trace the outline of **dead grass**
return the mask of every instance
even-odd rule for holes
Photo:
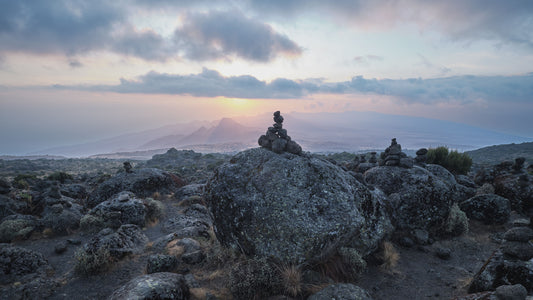
[[[279,267],[279,271],[281,275],[282,280],[281,280],[285,293],[293,297],[299,295],[302,291],[302,274],[301,270],[298,266],[292,265],[287,265],[285,264]]]
[[[390,273],[397,273],[396,269],[400,256],[398,252],[392,243],[388,241],[384,241],[382,244],[382,253],[380,254],[380,258],[381,258],[383,262],[380,266],[380,269],[385,272]]]
[[[215,296],[216,299],[233,299],[231,294],[228,289],[215,290],[204,288],[191,288],[190,291],[190,295],[192,300],[202,300],[206,299],[206,297],[207,293],[212,294],[210,295]]]
[[[183,246],[176,245],[178,244],[179,239],[177,240],[173,240],[167,244],[165,248],[165,252],[166,254],[178,257],[182,255],[184,252],[185,251]]]

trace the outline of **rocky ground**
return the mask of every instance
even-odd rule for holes
[[[309,155],[278,154],[262,149],[252,149],[233,158],[172,150],[147,162],[134,162],[133,169],[122,169],[114,160],[105,172],[76,173],[32,170],[17,175],[11,160],[8,175],[4,174],[0,186],[0,299],[120,299],[137,297],[143,299],[332,299],[487,299],[491,296],[533,294],[533,235],[530,231],[528,210],[533,202],[531,176],[514,162],[501,164],[468,176],[455,176],[438,166],[412,166],[413,162],[401,161],[408,166],[381,166],[373,162],[333,161]],[[331,227],[327,220],[337,223],[348,222],[349,226]],[[274,230],[288,220],[285,231]],[[331,197],[339,199],[336,205],[329,205]],[[298,223],[295,216],[309,217]],[[355,197],[362,200],[342,202]]]

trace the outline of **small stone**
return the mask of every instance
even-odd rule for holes
[[[502,246],[502,251],[506,254],[517,258],[521,260],[526,261],[532,258],[533,258],[533,246],[531,243],[527,242],[526,243],[522,242],[506,241]]]
[[[443,247],[437,247],[435,251],[435,255],[439,258],[445,260],[446,260],[450,259],[451,255],[451,249]]]
[[[81,244],[81,240],[75,239],[67,239],[67,243],[74,245],[79,245]]]
[[[205,254],[200,250],[189,253],[183,254],[182,257],[181,257],[184,262],[188,264],[196,264],[202,262],[205,258]]]
[[[528,227],[514,227],[507,231],[504,235],[504,239],[508,241],[524,242],[525,243],[529,241],[529,240],[533,240],[533,229],[532,229]]]
[[[523,285],[519,284],[514,284],[516,285],[504,285],[500,286],[496,289],[494,294],[498,300],[521,300],[526,299],[527,295],[527,291],[525,287]]]
[[[61,254],[65,252],[67,249],[67,242],[63,241],[62,241],[57,244],[56,244],[54,248],[54,252],[57,254]]]
[[[426,230],[420,229],[416,229],[412,231],[412,236],[415,242],[420,245],[424,245],[428,244],[429,236],[428,232]]]
[[[147,267],[147,273],[149,274],[161,272],[171,272],[175,270],[178,266],[178,260],[175,256],[169,255],[158,254],[156,255],[152,255],[148,258]]]
[[[423,155],[427,155],[428,151],[428,149],[424,148],[422,148],[416,151],[416,153],[417,156]]]
[[[414,241],[411,238],[407,237],[403,237],[398,240],[399,245],[406,248],[410,248],[414,246],[415,245]]]

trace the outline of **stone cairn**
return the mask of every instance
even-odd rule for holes
[[[428,149],[424,148],[422,148],[416,151],[415,163],[422,166],[426,164],[427,158]]]
[[[282,128],[282,124],[284,119],[281,115],[279,110],[273,113],[275,125],[274,123],[272,127],[269,127],[265,135],[261,135],[258,140],[259,145],[272,151],[279,154],[283,153],[284,151],[295,154],[301,154],[302,150],[301,146],[295,142],[291,140],[290,136],[287,135],[287,130]]]
[[[126,173],[133,173],[132,166],[130,162],[128,161],[127,161],[123,163],[123,166]]]
[[[391,166],[399,166],[403,167],[408,168],[412,167],[414,162],[412,158],[407,157],[407,156],[401,149],[401,145],[397,143],[396,138],[392,138],[391,144],[385,151],[381,153],[380,158],[381,158],[380,165]]]

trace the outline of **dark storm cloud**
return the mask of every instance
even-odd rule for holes
[[[468,1],[460,0],[437,1],[415,0],[392,0],[374,1],[352,0],[327,1],[315,0],[250,0],[245,2],[250,9],[260,16],[271,18],[281,21],[288,20],[310,13],[318,14],[327,18],[367,28],[391,27],[403,22],[416,23],[423,32],[428,29],[438,31],[453,40],[470,42],[477,40],[490,40],[498,44],[503,43],[518,44],[533,48],[533,1],[527,0],[511,0],[507,1],[493,0],[472,0]]]
[[[300,55],[302,51],[300,47],[286,36],[276,32],[268,25],[248,18],[238,12],[229,12],[215,11],[208,13],[187,15],[184,26],[175,32],[176,39],[180,48],[185,49],[184,53],[185,57],[195,60],[230,58],[236,56],[253,61],[268,62],[280,54],[295,55]]]
[[[115,6],[111,5],[109,1],[94,1],[90,2],[74,1],[41,1],[20,0],[16,1],[0,1],[0,51],[19,51],[39,54],[44,53],[63,53],[69,55],[104,48],[109,41],[109,34],[113,25],[123,19],[122,12]]]
[[[69,56],[95,51],[109,51],[150,61],[163,61],[173,58],[185,58],[195,60],[230,59],[236,57],[254,61],[267,62],[280,55],[299,55],[301,51],[300,47],[286,36],[276,32],[267,24],[247,18],[239,12],[224,12],[216,11],[200,14],[187,14],[183,28],[177,28],[173,38],[166,38],[151,30],[136,30],[128,20],[128,11],[135,2],[108,1],[98,0],[92,1],[70,0],[41,1],[21,0],[19,1],[0,1],[0,53],[21,52],[36,54],[63,54]],[[169,2],[165,1],[158,1],[152,4],[151,9],[155,9],[161,5],[181,5],[185,7],[198,5],[188,1]],[[146,2],[146,10],[150,6]]]
[[[55,86],[62,89],[77,89],[93,91],[108,91],[122,93],[169,94],[190,95],[200,97],[215,97],[219,96],[239,98],[250,98],[271,99],[275,98],[286,99],[302,98],[312,94],[361,94],[390,96],[406,103],[422,103],[427,104],[452,102],[463,104],[474,103],[480,101],[497,102],[506,101],[510,102],[531,103],[533,92],[533,73],[517,76],[460,76],[429,79],[414,78],[410,79],[366,79],[361,76],[355,76],[350,81],[338,82],[325,82],[320,79],[294,80],[279,78],[268,83],[249,75],[225,77],[215,70],[204,69],[201,73],[185,75],[165,74],[154,72],[141,76],[136,80],[121,79],[121,84],[112,86]]]
[[[136,80],[121,79],[120,84],[115,86],[63,86],[57,85],[53,88],[64,89],[76,89],[94,91],[107,91],[121,93],[162,94],[167,94],[190,95],[200,97],[215,97],[222,96],[227,97],[250,98],[300,98],[304,92],[304,84],[286,79],[277,79],[269,83],[248,75],[224,77],[219,72],[204,68],[200,74],[179,75],[151,72],[141,76]]]

